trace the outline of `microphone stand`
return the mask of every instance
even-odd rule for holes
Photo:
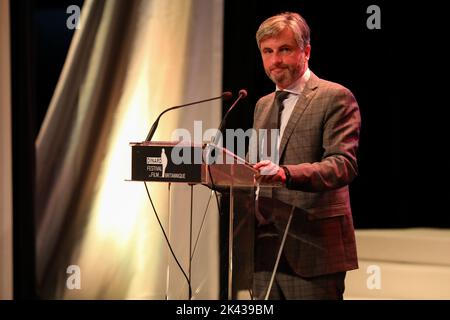
[[[239,92],[238,98],[237,98],[228,110],[222,120],[214,137],[211,141],[212,142],[208,143],[204,146],[206,150],[205,149],[206,158],[209,165],[210,161],[210,156],[215,157],[211,155],[215,152],[217,145],[218,147],[217,141],[220,134],[221,136],[221,131],[222,131],[228,117],[230,113],[234,108],[236,106],[240,99],[244,98],[247,96],[247,92],[245,89],[241,89]]]
[[[226,120],[231,111],[232,111],[238,102],[241,98],[245,98],[247,95],[247,91],[243,89],[242,88],[239,92],[239,96],[228,110],[225,115],[220,124],[217,132],[216,135],[212,141],[212,143],[216,145],[216,141],[224,126],[226,122]]]
[[[160,119],[162,115],[169,111],[180,108],[210,101],[220,99],[222,98],[227,99],[231,98],[232,95],[231,92],[224,92],[222,95],[212,98],[202,100],[186,104],[171,107],[161,112],[153,124],[145,140],[145,142],[150,142],[157,128]]]
[[[228,300],[232,300],[232,290],[233,268],[233,252],[234,220],[234,197],[233,182],[230,186],[230,192],[229,219],[228,242],[228,279],[227,290]],[[230,113],[234,108],[241,98],[245,98],[247,95],[247,91],[243,89],[240,89],[238,97],[232,105],[228,110],[222,120],[220,124],[217,132],[212,142],[212,151],[211,149],[207,151],[209,155],[215,150],[217,145],[216,141],[223,128]],[[212,187],[214,191],[215,189],[214,184]]]

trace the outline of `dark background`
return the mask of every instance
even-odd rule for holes
[[[227,128],[251,128],[254,105],[258,98],[274,90],[274,85],[265,75],[255,39],[256,29],[265,18],[284,11],[296,11],[304,16],[311,28],[311,51],[310,67],[319,77],[342,84],[351,90],[359,103],[362,117],[362,128],[359,153],[359,175],[350,186],[355,228],[428,227],[450,227],[450,217],[443,202],[450,197],[446,156],[445,125],[439,125],[442,111],[448,103],[436,97],[438,89],[439,80],[431,74],[436,71],[445,77],[440,60],[445,40],[441,33],[445,30],[444,19],[437,16],[444,11],[442,6],[427,2],[427,6],[401,2],[375,1],[289,1],[225,0],[224,60],[223,65],[223,89],[237,94],[240,88],[246,88],[249,94],[230,115]],[[34,143],[60,74],[74,31],[66,27],[67,7],[74,4],[82,6],[82,0],[32,0],[28,1],[11,1],[12,77],[14,249],[14,298],[34,298],[34,225],[33,210],[34,188]],[[381,9],[381,30],[370,30],[366,28],[367,6],[377,4]],[[230,103],[224,103],[225,112]]]

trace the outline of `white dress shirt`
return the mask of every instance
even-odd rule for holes
[[[301,93],[303,90],[307,81],[309,80],[310,76],[310,72],[309,67],[300,78],[290,86],[283,90],[290,93],[287,98],[283,102],[284,108],[281,115],[280,124],[280,137],[278,141],[278,148],[279,150],[280,143],[285,129],[292,113]],[[277,86],[275,90],[281,90]]]

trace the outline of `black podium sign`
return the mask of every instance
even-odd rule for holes
[[[132,180],[139,181],[181,182],[184,183],[202,183],[202,148],[190,145],[186,146],[162,145],[153,145],[150,148],[148,145],[132,145]]]

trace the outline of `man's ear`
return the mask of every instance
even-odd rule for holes
[[[311,45],[308,44],[305,48],[304,50],[305,56],[306,59],[309,60],[311,51]]]

